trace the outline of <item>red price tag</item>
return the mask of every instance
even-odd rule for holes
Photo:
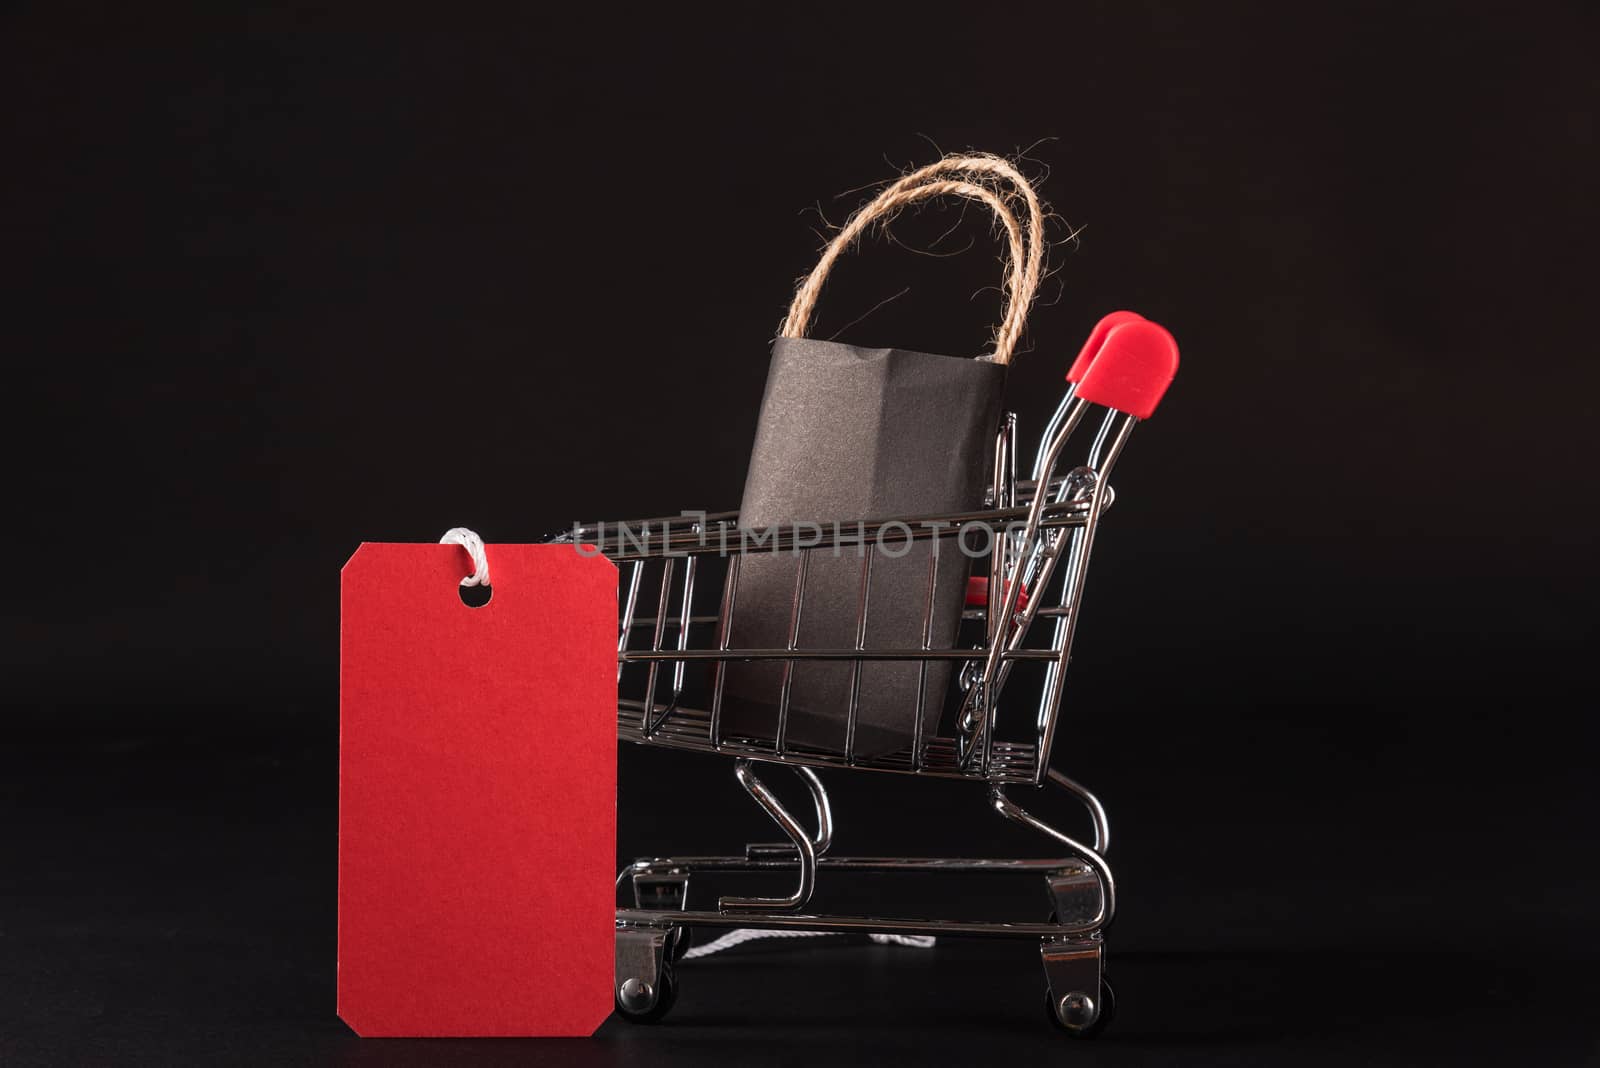
[[[462,601],[457,584],[473,567],[459,545],[367,544],[360,547],[342,571],[341,702],[338,928],[338,1015],[361,1036],[587,1036],[609,1015],[613,1005],[616,775],[616,569],[610,562],[563,545],[488,545],[492,584],[488,602],[474,609]]]

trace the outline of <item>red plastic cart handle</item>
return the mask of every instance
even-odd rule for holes
[[[1131,311],[1120,310],[1109,313],[1097,322],[1075,361],[1067,372],[1066,380],[1073,383],[1080,382],[1102,347],[1111,329],[1127,322],[1143,321],[1143,317]]]
[[[988,603],[989,580],[985,577],[973,576],[968,579],[965,602],[967,608],[986,608]],[[1029,596],[1027,588],[1023,586],[1018,591],[1017,609],[1025,609],[1028,603]]]
[[[1171,334],[1159,325],[1128,312],[1118,312],[1101,319],[1072,370],[1080,373],[1076,394],[1080,399],[1115,409],[1140,419],[1148,418],[1155,410],[1176,373],[1179,361],[1178,347]],[[1079,368],[1086,358],[1088,367]]]

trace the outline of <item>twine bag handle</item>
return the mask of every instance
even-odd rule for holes
[[[779,334],[785,337],[805,337],[825,279],[840,256],[849,249],[873,222],[888,221],[909,203],[940,196],[957,196],[986,205],[1004,229],[1009,252],[1006,284],[1007,308],[994,337],[994,352],[987,358],[1004,366],[1010,362],[1044,270],[1043,208],[1030,182],[1008,161],[992,155],[949,156],[901,177],[851,216],[823,252],[818,262],[797,290]],[[1027,224],[1026,232],[1011,207],[1020,201]]]

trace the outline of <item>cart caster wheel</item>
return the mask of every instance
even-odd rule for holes
[[[637,978],[630,978],[622,984],[615,997],[616,1012],[629,1022],[639,1024],[653,1024],[659,1022],[670,1012],[676,1001],[677,990],[674,972],[670,967],[663,966],[659,974],[660,989],[653,1003],[644,1008],[636,1007],[649,1001],[649,986],[645,981]]]
[[[1116,1002],[1114,991],[1108,980],[1102,977],[1100,984],[1099,1005],[1093,1005],[1079,993],[1068,993],[1058,1000],[1047,987],[1045,994],[1045,1010],[1050,1022],[1059,1029],[1076,1038],[1092,1038],[1101,1033],[1115,1018]]]
[[[677,962],[683,958],[692,945],[692,928],[685,926],[672,928],[673,933],[670,940],[669,955],[668,959],[672,962]]]

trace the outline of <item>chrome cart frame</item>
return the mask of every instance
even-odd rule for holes
[[[1008,413],[997,435],[991,488],[983,510],[957,515],[911,516],[787,528],[754,548],[738,537],[737,515],[695,513],[634,523],[579,526],[561,539],[595,547],[621,568],[618,682],[643,683],[637,697],[619,698],[619,737],[633,743],[730,755],[737,781],[787,837],[782,844],[751,844],[739,855],[642,858],[623,869],[616,882],[633,900],[616,911],[616,1002],[619,1013],[634,1021],[657,1021],[672,1007],[678,987],[673,963],[686,951],[692,928],[734,928],[1027,938],[1039,940],[1050,1020],[1073,1035],[1093,1035],[1108,1023],[1115,1002],[1104,975],[1104,936],[1116,913],[1116,886],[1106,857],[1111,837],[1105,809],[1091,791],[1048,765],[1088,564],[1101,518],[1114,500],[1108,479],[1138,420],[1084,381],[1069,389],[1041,438],[1029,479],[1017,479],[1017,420]],[[834,767],[981,782],[996,814],[1041,835],[1059,855],[1045,859],[832,856],[833,809],[817,771]],[[968,566],[958,552],[929,554],[921,648],[872,648],[865,644],[866,595],[874,557],[883,546],[974,530],[987,530],[987,583],[978,596],[970,591],[962,626],[982,636],[967,648],[930,648],[936,578],[940,566]],[[1043,878],[1052,913],[1042,922],[828,915],[805,911],[821,874],[837,872],[1008,874]],[[795,553],[799,559],[786,648],[730,648],[731,622],[738,610],[740,562],[752,552]],[[885,755],[859,755],[854,750],[861,664],[875,661],[906,661],[922,664],[911,744]],[[861,556],[861,591],[853,648],[809,648],[798,643],[810,553],[848,550]],[[819,660],[854,664],[843,752],[824,752],[788,744],[789,679],[796,663]],[[735,661],[773,661],[785,665],[773,739],[743,737],[725,729],[722,705],[726,664]],[[778,896],[722,896],[712,905],[691,909],[688,892],[692,876],[788,873],[793,889]],[[1025,786],[1068,795],[1085,809],[1091,834],[1085,842],[1020,806],[1009,793]],[[758,764],[791,767],[808,790],[816,819],[805,823],[757,774]],[[954,663],[947,730],[924,729],[929,663]],[[1038,700],[1026,717],[1001,702],[1016,668],[1043,670]],[[1071,439],[1103,409],[1083,463],[1067,469],[1063,459]],[[711,566],[726,566],[714,612],[696,598],[713,596],[701,578]],[[689,677],[700,671],[710,699],[696,703]],[[1113,344],[1079,360],[1117,360]]]

